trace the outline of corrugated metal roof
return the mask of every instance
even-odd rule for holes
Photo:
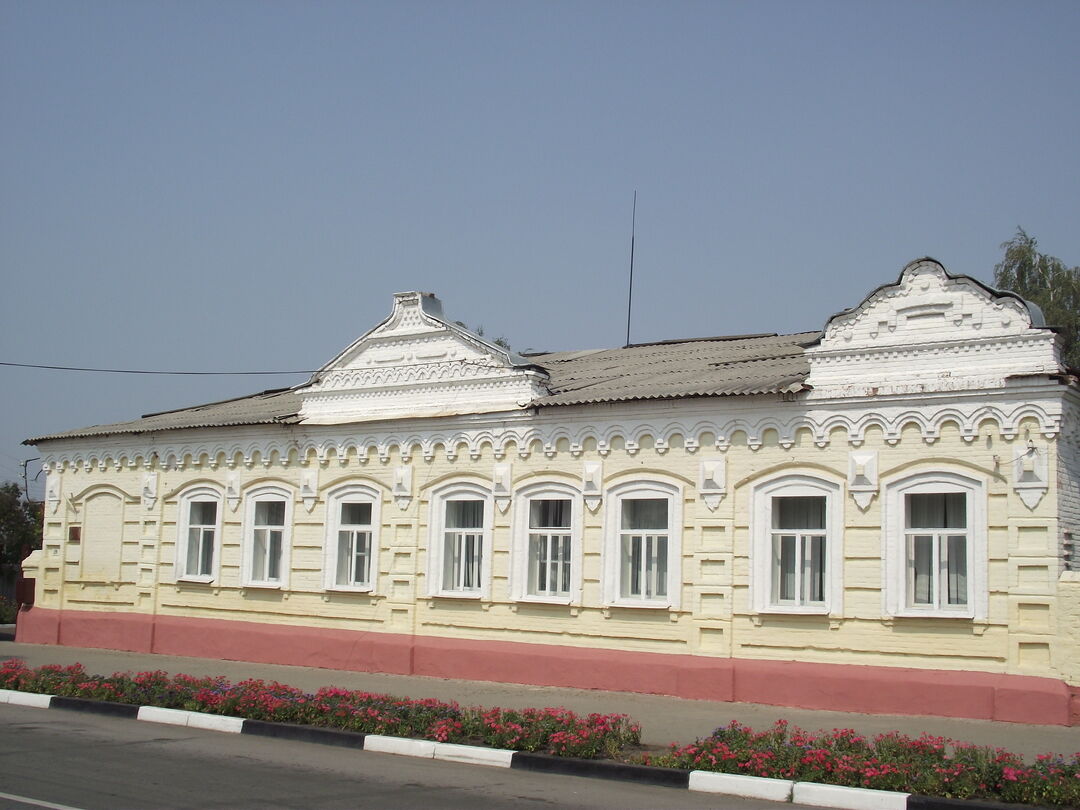
[[[619,348],[535,354],[526,359],[549,373],[549,393],[530,404],[541,407],[651,399],[710,396],[731,396],[800,391],[810,370],[803,349],[820,338],[819,331],[787,335],[765,335],[668,341]],[[302,388],[263,392],[251,396],[150,415],[132,421],[88,427],[26,440],[27,445],[51,440],[210,427],[299,423],[303,396]]]
[[[302,398],[298,392],[288,389],[278,391],[269,391],[245,397],[161,413],[147,415],[139,419],[125,422],[87,427],[25,440],[24,444],[33,444],[48,440],[149,432],[193,428],[282,423],[286,424],[298,422]]]
[[[801,389],[810,369],[803,349],[821,336],[817,331],[790,335],[767,335],[693,340],[634,345],[624,348],[543,354],[529,358],[549,372],[551,394],[534,402],[540,406],[565,405],[648,399],[704,396],[724,396],[787,392]]]

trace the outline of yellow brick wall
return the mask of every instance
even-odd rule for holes
[[[431,458],[348,454],[345,458],[268,459],[186,461],[179,469],[157,469],[157,497],[149,507],[141,500],[144,467],[66,467],[58,472],[65,499],[46,510],[44,549],[32,559],[40,606],[53,609],[116,610],[358,630],[712,656],[985,671],[1049,676],[1080,685],[1080,579],[1060,572],[1055,484],[1032,510],[1012,490],[1011,460],[1017,443],[1038,434],[1034,425],[1021,425],[1014,439],[1006,439],[990,424],[971,442],[955,426],[947,424],[932,444],[912,425],[892,444],[875,428],[868,429],[859,450],[877,451],[880,479],[906,472],[948,470],[987,480],[989,614],[986,619],[887,618],[882,604],[882,492],[862,511],[843,487],[839,502],[844,516],[843,609],[832,616],[757,614],[750,601],[751,490],[757,481],[783,470],[847,481],[850,444],[840,429],[822,447],[807,429],[798,431],[791,446],[782,446],[776,431],[766,431],[756,450],[737,432],[725,451],[685,449],[678,435],[659,450],[647,435],[632,453],[618,437],[604,456],[591,440],[573,453],[564,439],[547,453],[535,442],[524,455],[512,444],[497,459],[490,444],[450,459],[442,447]],[[583,604],[571,606],[513,602],[509,588],[512,508],[494,511],[491,600],[428,597],[428,522],[432,489],[460,477],[490,485],[494,464],[511,464],[514,488],[545,478],[580,485],[584,462],[602,462],[604,484],[656,477],[684,488],[680,609],[603,607],[601,553],[604,543],[604,507],[583,510]],[[243,501],[234,509],[224,504],[220,578],[211,584],[175,582],[178,493],[198,480],[224,488],[229,474],[238,474],[242,493],[262,483],[282,483],[299,492],[303,471],[317,468],[319,497],[310,512],[299,499],[295,504],[289,589],[241,588]],[[323,572],[327,491],[350,480],[382,491],[380,564],[373,594],[325,591]],[[727,493],[713,512],[696,490],[701,459],[726,457]],[[412,466],[412,498],[403,510],[391,495],[396,467]],[[1043,439],[1056,469],[1056,443]],[[75,526],[81,531],[81,543],[69,542]],[[705,448],[712,437],[696,437]]]

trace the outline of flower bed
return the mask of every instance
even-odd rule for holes
[[[927,796],[1080,807],[1080,752],[1068,758],[1043,754],[1031,765],[1009,751],[956,742],[924,734],[916,739],[894,732],[868,739],[847,728],[813,735],[779,720],[771,729],[760,733],[734,722],[687,746],[673,746],[667,754],[641,757],[645,764],[906,792]]]
[[[221,677],[172,676],[161,671],[105,676],[87,674],[81,665],[29,668],[17,658],[0,663],[0,688],[121,703],[181,709],[252,719],[346,729],[361,732],[594,759],[603,757],[671,768],[712,771],[905,792],[937,797],[992,800],[1049,806],[1080,807],[1080,752],[1068,758],[1043,754],[1032,765],[1008,751],[965,744],[927,735],[913,738],[894,732],[868,739],[847,728],[813,735],[782,722],[760,733],[734,722],[687,746],[672,745],[664,754],[639,754],[640,726],[621,714],[581,716],[563,708],[521,709],[466,707],[433,699],[410,699],[325,686],[313,694],[280,683],[248,680],[233,684]]]
[[[0,688],[121,703],[181,709],[260,720],[338,728],[360,732],[546,753],[578,758],[615,757],[640,741],[640,726],[620,714],[582,716],[563,708],[519,709],[465,707],[432,699],[411,699],[329,687],[310,693],[280,683],[248,680],[233,684],[221,677],[171,676],[164,672],[120,673],[109,676],[89,675],[80,664],[65,667],[49,665],[32,670],[16,658],[0,663]]]

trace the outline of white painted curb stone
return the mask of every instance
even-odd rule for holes
[[[49,708],[53,696],[43,694],[22,692],[11,690],[0,690],[0,702],[38,708]]]
[[[137,720],[143,721],[182,726],[188,726],[190,712],[182,710],[173,709],[150,706],[143,706],[138,709]]]
[[[514,751],[503,749],[491,749],[465,745],[445,743],[435,743],[434,759],[507,768],[511,767],[511,763]],[[365,748],[368,748],[367,743],[370,737],[365,739]]]
[[[243,718],[232,717],[194,712],[190,712],[187,727],[195,728],[241,734],[244,722]]]
[[[793,803],[836,808],[843,810],[906,810],[909,793],[876,790],[864,788],[847,787],[805,782],[796,782],[791,796]]]
[[[366,735],[364,741],[364,750],[426,758],[434,758],[435,747],[436,743],[432,741],[415,740],[377,735]]]
[[[689,789],[695,791],[717,793],[748,798],[785,802],[791,801],[794,781],[744,775],[699,771],[691,771],[689,778]]]

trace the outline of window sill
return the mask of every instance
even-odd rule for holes
[[[606,604],[606,608],[639,608],[653,610],[674,610],[672,603],[667,601],[662,602],[658,601],[629,601],[621,600]]]
[[[336,585],[332,586],[326,586],[325,591],[333,593],[372,593],[374,590],[373,586],[369,585],[346,586],[340,585]]]
[[[778,615],[807,615],[828,616],[830,613],[828,606],[822,605],[807,606],[799,605],[768,605],[758,609],[757,612],[761,614]]]
[[[241,588],[250,589],[279,590],[282,590],[284,586],[282,582],[244,582]]]
[[[926,610],[914,610],[908,609],[896,612],[892,614],[892,618],[903,619],[956,619],[970,621],[976,619],[972,610],[958,611]]]
[[[525,604],[543,604],[567,606],[575,604],[574,600],[570,597],[549,597],[529,595],[526,595],[515,598],[517,602]]]
[[[484,597],[481,591],[478,590],[474,591],[442,591],[432,594],[431,597],[437,599],[451,599],[474,600],[480,600]]]
[[[177,578],[177,583],[198,584],[212,584],[214,581],[214,577],[210,576],[182,576]]]

